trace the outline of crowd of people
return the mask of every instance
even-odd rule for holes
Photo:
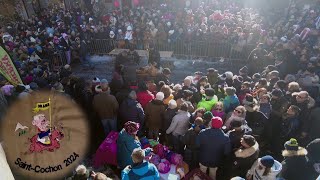
[[[143,149],[139,138],[146,137],[158,141],[176,153],[181,154],[191,170],[200,168],[200,173],[206,174],[212,179],[228,179],[236,177],[256,180],[265,179],[316,179],[320,173],[320,135],[319,79],[320,73],[319,40],[320,16],[318,0],[314,6],[299,6],[293,0],[285,12],[259,12],[253,9],[244,8],[239,4],[229,1],[212,1],[208,4],[201,3],[196,9],[187,8],[170,1],[158,5],[154,3],[150,7],[124,8],[122,12],[117,10],[103,17],[95,17],[92,13],[82,11],[79,7],[66,11],[56,8],[44,12],[25,21],[13,22],[1,28],[1,45],[10,55],[25,85],[12,86],[5,78],[1,77],[0,110],[0,119],[5,115],[6,109],[17,99],[22,98],[40,90],[52,90],[71,98],[81,106],[86,113],[92,128],[98,135],[92,138],[91,154],[95,151],[111,131],[118,131],[117,150],[118,167],[122,170],[122,179],[159,178],[158,168],[143,159],[151,152],[150,148]],[[77,77],[72,74],[72,63],[78,61],[84,63],[89,62],[88,48],[92,39],[112,39],[137,48],[148,48],[157,43],[173,43],[178,40],[189,41],[198,40],[207,41],[230,42],[236,45],[234,47],[240,54],[244,45],[248,43],[258,44],[250,54],[246,65],[237,72],[219,72],[217,67],[194,73],[179,82],[170,82],[171,70],[165,67],[153,82],[135,81],[124,76],[122,62],[133,60],[133,64],[140,64],[135,55],[130,53],[134,58],[118,56],[112,80],[95,78],[91,80]],[[62,53],[66,60],[66,65],[59,69],[53,69],[53,56],[58,53]],[[73,179],[84,179],[90,176],[85,166],[79,166]],[[104,173],[90,173],[94,179],[109,179]],[[155,67],[160,68],[160,58],[156,59]],[[116,47],[122,44],[112,44]]]

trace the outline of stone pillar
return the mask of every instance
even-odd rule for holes
[[[25,8],[29,17],[30,18],[33,14],[34,16],[35,12],[33,8],[32,1],[33,0],[23,0],[24,2]]]
[[[28,13],[27,11],[24,3],[23,0],[20,0],[16,1],[16,7],[18,10],[18,12],[17,12],[22,19],[28,19],[29,17],[28,18]]]

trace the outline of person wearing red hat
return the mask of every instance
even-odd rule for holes
[[[198,136],[196,141],[197,145],[199,148],[199,162],[200,170],[204,173],[206,173],[208,168],[209,168],[209,176],[214,180],[216,179],[216,173],[218,168],[223,162],[224,157],[229,155],[231,151],[231,145],[229,137],[224,133],[222,129],[223,123],[222,119],[219,117],[213,117],[211,121],[211,128],[208,128],[201,131]]]

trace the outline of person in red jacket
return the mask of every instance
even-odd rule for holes
[[[149,91],[148,92],[148,88],[145,82],[140,82],[138,85],[137,101],[141,104],[142,108],[145,109],[146,105],[152,100],[155,98],[153,94]]]

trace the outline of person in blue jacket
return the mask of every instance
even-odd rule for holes
[[[160,176],[158,171],[155,165],[146,161],[144,161],[145,155],[145,151],[139,148],[135,149],[134,149],[131,156],[133,161],[133,165],[130,165],[125,168],[122,172],[121,175],[121,179],[124,180],[159,180],[160,178]]]
[[[224,104],[225,113],[228,113],[233,111],[236,107],[240,105],[239,99],[238,98],[236,94],[234,93],[236,93],[236,89],[233,87],[227,87],[225,90],[226,94],[226,97],[225,97],[223,102]]]
[[[119,136],[117,142],[117,156],[118,166],[122,169],[129,165],[133,165],[134,164],[132,160],[131,155],[134,149],[139,148],[141,149],[141,144],[137,136],[137,135],[140,125],[139,123],[129,121],[125,123],[124,128],[120,131]],[[145,148],[146,154],[149,154],[151,149],[147,148],[146,150]]]

